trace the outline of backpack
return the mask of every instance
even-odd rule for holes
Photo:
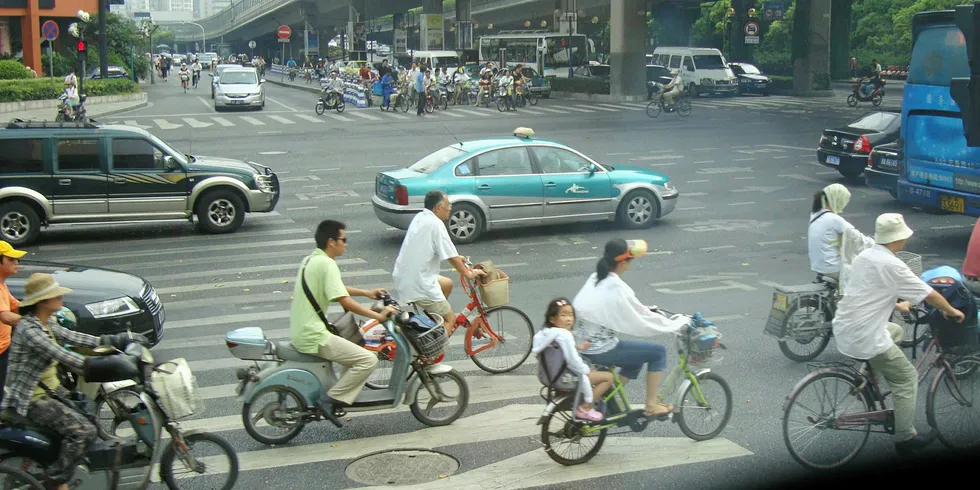
[[[553,342],[537,354],[539,368],[538,373],[539,381],[545,386],[557,391],[575,391],[579,381],[578,377],[567,368],[567,364],[560,346],[557,342]]]

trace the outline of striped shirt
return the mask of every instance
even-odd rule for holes
[[[59,325],[55,316],[51,314],[45,326],[33,313],[22,317],[14,332],[10,347],[9,361],[5,387],[7,391],[0,405],[0,411],[13,407],[19,415],[26,416],[32,395],[44,372],[53,361],[74,371],[82,371],[84,363],[84,356],[69,351],[51,338],[50,331],[60,343],[84,347],[96,347],[101,344],[99,338],[67,329]]]

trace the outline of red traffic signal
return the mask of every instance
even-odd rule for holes
[[[83,40],[79,40],[77,43],[77,51],[81,53],[86,51],[86,42]]]

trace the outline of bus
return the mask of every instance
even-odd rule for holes
[[[502,31],[495,35],[488,35],[480,37],[478,45],[480,63],[493,62],[500,66],[501,49],[504,49],[505,65],[523,64],[535,67],[545,76],[568,77],[569,55],[573,69],[588,65],[590,54],[595,51],[592,41],[582,34],[572,34],[571,36],[557,32],[534,30],[519,30],[517,31]]]
[[[932,212],[980,217],[980,149],[967,146],[959,107],[950,95],[951,77],[970,77],[970,72],[964,36],[955,23],[955,10],[944,10],[918,13],[912,19],[912,54],[903,97],[899,146],[901,152],[899,158],[898,201]]]

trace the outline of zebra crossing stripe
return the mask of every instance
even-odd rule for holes
[[[240,116],[241,119],[253,125],[265,125],[265,122],[262,121],[250,116]]]
[[[631,102],[625,102],[627,103],[622,103],[618,105],[627,106],[631,106],[640,108],[644,109],[647,107],[648,103]]]
[[[585,113],[591,113],[596,111],[585,109],[574,107],[568,107],[562,106],[563,109],[571,110],[573,111]]]
[[[213,120],[220,125],[226,127],[231,127],[235,124],[231,122],[224,118],[220,117],[212,117],[212,121]]]
[[[143,129],[148,129],[152,127],[153,126],[147,126],[139,124],[136,120],[126,120],[125,119],[124,124],[131,126],[137,127]]]
[[[279,122],[283,124],[295,124],[295,122],[291,120],[281,116],[275,115],[268,115],[267,117],[275,121]]]
[[[162,129],[166,130],[179,128],[183,126],[182,124],[175,124],[171,123],[165,119],[153,119],[153,122]]]
[[[536,115],[542,115],[545,113],[541,112],[536,111],[538,110],[526,108],[522,108],[520,112]]]
[[[471,115],[479,116],[484,117],[489,117],[491,114],[485,112],[481,112],[472,110],[462,109],[456,109],[456,111]]]
[[[210,123],[199,121],[195,118],[183,118],[183,120],[189,125],[194,128],[202,128],[209,127],[213,125],[213,123]]]
[[[568,111],[564,110],[561,110],[552,108],[536,107],[535,109],[537,110],[555,113],[560,114],[568,114]]]
[[[315,123],[323,123],[322,119],[310,115],[304,114],[294,114],[294,116],[302,119],[308,121]]]
[[[646,109],[644,108],[640,108],[634,107],[624,104],[615,105],[607,104],[599,104],[600,106],[617,109],[626,109],[636,111],[641,111]]]
[[[410,119],[406,116],[401,114],[397,114],[392,112],[390,112],[386,114],[388,115],[386,116],[396,119],[403,120]]]
[[[352,119],[342,116],[338,114],[329,113],[325,113],[325,115],[333,119],[345,122],[349,122],[353,121]]]
[[[598,105],[594,105],[596,106],[591,106],[592,108],[608,112],[619,112],[620,109],[612,109]]]
[[[442,111],[444,112],[440,113],[450,117],[454,117],[458,118],[465,117],[465,116],[451,112],[447,111]]]
[[[374,116],[371,115],[358,112],[354,111],[356,112],[351,112],[348,114],[355,116],[365,119],[375,121],[377,121],[382,120],[378,117]]]

